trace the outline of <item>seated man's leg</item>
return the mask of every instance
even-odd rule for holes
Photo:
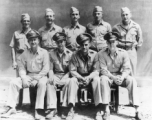
[[[138,90],[137,85],[137,83],[135,79],[136,78],[131,77],[133,76],[128,76],[123,82],[121,86],[124,87],[126,87],[128,90],[129,96],[129,100],[131,103],[131,105],[132,103],[136,110],[136,117],[140,120],[141,118],[141,116],[139,110],[139,103],[138,92],[137,88]]]
[[[104,75],[100,77],[100,81],[98,80],[99,78],[96,78],[96,80],[93,80],[95,85],[96,85],[97,88],[94,94],[96,95],[96,99],[94,100],[96,100],[95,105],[97,106],[98,104],[98,110],[96,116],[96,120],[98,120],[102,119],[102,115],[104,112],[104,115],[103,116],[104,120],[109,120],[110,118],[109,119],[110,113],[109,107],[110,95],[110,87],[111,83],[110,79],[106,76],[105,77]],[[104,110],[104,111],[103,113],[103,108]],[[93,89],[95,89],[94,87]],[[99,94],[96,94],[97,93]]]
[[[47,83],[47,114],[46,112],[47,116],[46,114],[46,119],[50,119],[53,118],[56,113],[57,105],[57,97],[56,90],[56,86],[53,85],[49,83]],[[57,83],[59,82],[56,82],[61,80],[56,76],[54,74],[53,79],[55,83]]]
[[[7,102],[6,106],[8,106],[8,108],[1,114],[10,115],[16,112],[16,107],[15,109],[18,99],[17,101],[19,94],[21,88],[22,90],[22,81],[20,77],[12,79],[9,86],[9,90]]]
[[[63,102],[62,106],[65,107],[69,106],[69,111],[67,117],[63,115],[65,114],[63,112],[62,117],[62,118],[66,117],[66,119],[72,119],[74,116],[74,109],[75,103],[77,99],[77,95],[78,87],[79,84],[77,78],[73,77],[74,78],[67,78],[65,84],[64,88],[63,89]]]

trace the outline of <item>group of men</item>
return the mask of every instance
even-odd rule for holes
[[[78,94],[79,84],[87,85],[91,84],[92,87],[94,103],[97,109],[95,120],[110,120],[110,114],[109,106],[110,98],[110,86],[113,84],[128,88],[128,90],[130,103],[136,108],[136,113],[135,117],[139,120],[141,120],[141,115],[139,109],[139,101],[137,93],[137,83],[133,76],[136,72],[137,56],[137,48],[141,46],[143,41],[142,38],[142,33],[139,25],[131,20],[131,12],[127,7],[121,8],[121,13],[122,21],[118,24],[111,28],[110,24],[102,20],[103,14],[102,7],[98,6],[94,6],[93,13],[94,21],[90,23],[85,27],[79,24],[80,14],[79,10],[75,7],[71,7],[70,11],[71,25],[64,27],[63,29],[54,23],[55,18],[55,14],[53,10],[49,8],[46,9],[45,16],[46,24],[37,31],[30,28],[31,20],[29,14],[22,14],[21,17],[22,30],[15,32],[11,41],[10,45],[12,49],[13,68],[17,69],[18,77],[10,82],[9,93],[7,104],[7,109],[1,114],[10,115],[17,112],[15,108],[20,89],[30,87],[37,87],[37,91],[35,109],[35,119],[40,120],[41,116],[38,111],[40,109],[44,109],[44,98],[46,93],[47,99],[47,104],[46,119],[51,120],[56,113],[57,105],[56,86],[62,86],[63,96],[63,102],[62,104],[64,112],[65,107],[69,107],[69,110],[67,114],[63,113],[61,117],[67,120],[72,120],[74,116],[74,110],[75,104],[78,98]]]

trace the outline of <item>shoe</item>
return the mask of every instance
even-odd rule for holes
[[[138,120],[142,120],[142,118],[143,116],[141,112],[136,112],[135,119]]]
[[[55,118],[56,113],[57,115],[57,110],[56,109],[54,110],[49,110],[48,109],[47,114],[45,118],[48,120],[51,120],[54,116]]]
[[[70,110],[68,113],[67,118],[66,116],[66,120],[72,120],[74,117],[74,110]]]
[[[103,120],[102,117],[102,115],[100,111],[99,111],[96,113],[95,120]]]
[[[16,114],[16,109],[8,107],[9,108],[7,108],[1,113],[1,117],[7,117],[13,114]]]
[[[37,109],[35,109],[35,120],[41,120],[42,116],[40,115]]]
[[[110,120],[110,112],[105,112],[103,116],[103,120]]]

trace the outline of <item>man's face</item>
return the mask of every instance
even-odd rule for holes
[[[103,16],[102,12],[94,12],[93,15],[95,21],[100,21],[102,18],[102,14]]]
[[[81,47],[81,51],[84,53],[87,53],[89,49],[90,45],[90,41],[88,40],[84,42],[79,46]]]
[[[39,39],[37,38],[30,38],[29,41],[30,47],[33,48],[37,48],[39,44]]]
[[[70,14],[71,20],[72,21],[77,22],[79,20],[80,16],[78,11],[77,11],[75,12],[74,12]]]
[[[24,18],[21,22],[23,28],[29,28],[31,23],[30,18]]]
[[[115,52],[117,47],[116,48],[117,44],[116,39],[115,41],[108,43],[110,42],[107,42],[108,48],[109,49],[111,53]]]
[[[50,12],[47,12],[45,16],[46,22],[48,24],[52,24],[54,21],[55,20],[54,13]]]
[[[65,47],[65,41],[63,40],[59,40],[61,41],[57,41],[56,43],[59,50],[63,51]]]
[[[121,13],[122,21],[126,23],[130,22],[131,18],[131,13],[126,11],[126,12]]]

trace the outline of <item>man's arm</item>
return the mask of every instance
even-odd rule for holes
[[[84,78],[77,72],[77,68],[78,64],[75,58],[76,56],[73,54],[69,64],[69,70],[72,76],[78,78],[80,80],[84,80]]]
[[[141,47],[143,42],[142,31],[140,26],[138,24],[137,33],[137,38],[136,36],[137,39],[137,43],[138,41],[137,47]]]
[[[50,65],[49,61],[50,63],[49,59],[49,55],[47,51],[45,51],[43,57],[43,63],[42,61],[43,66],[42,70],[39,72],[40,73],[33,77],[34,79],[38,80],[43,77],[47,75],[49,71],[50,67]]]

